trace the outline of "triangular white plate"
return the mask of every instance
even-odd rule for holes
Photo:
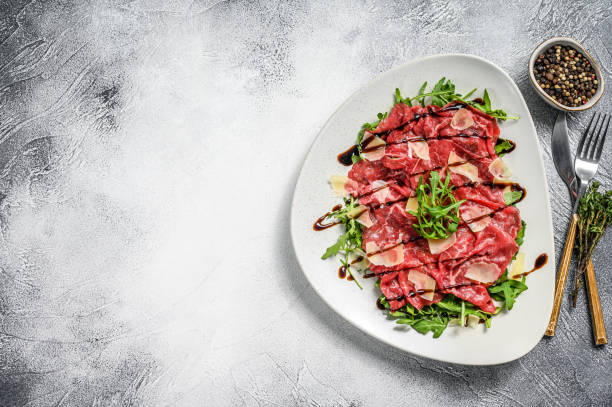
[[[531,116],[522,95],[514,82],[503,70],[487,60],[471,55],[456,54],[432,56],[414,61],[385,73],[356,92],[334,112],[315,140],[301,170],[295,189],[291,211],[291,233],[296,255],[305,275],[315,290],[328,305],[348,321],[363,331],[396,348],[428,358],[455,363],[475,365],[499,364],[514,360],[528,353],[541,339],[547,325],[552,307],[555,274],[553,233],[548,191],[541,150]],[[494,106],[503,108],[509,115],[520,116],[520,120],[500,123],[501,137],[516,141],[517,149],[503,158],[513,172],[513,178],[528,190],[526,197],[518,206],[527,225],[525,240],[521,249],[526,255],[526,266],[532,265],[538,255],[545,253],[549,256],[548,264],[527,278],[528,290],[520,295],[512,311],[503,313],[493,318],[491,328],[487,329],[482,325],[475,329],[449,327],[438,340],[432,338],[431,333],[426,336],[388,320],[375,304],[378,295],[373,279],[363,281],[364,290],[360,290],[355,284],[338,278],[338,259],[320,260],[324,250],[335,241],[340,232],[337,227],[316,233],[312,228],[313,222],[340,201],[333,194],[328,183],[331,174],[346,174],[348,169],[337,162],[336,156],[353,144],[362,123],[375,120],[378,112],[388,111],[392,105],[395,88],[399,88],[403,95],[414,95],[425,80],[432,86],[440,77],[446,77],[456,83],[458,93],[465,93],[474,88],[479,88],[475,95],[480,96],[487,87]]]

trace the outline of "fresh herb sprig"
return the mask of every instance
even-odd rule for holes
[[[352,271],[351,263],[352,257],[356,254],[363,254],[362,247],[362,238],[363,230],[361,224],[355,218],[347,216],[349,212],[357,208],[359,205],[358,201],[352,197],[344,198],[345,203],[344,207],[329,214],[326,219],[333,219],[339,222],[343,225],[345,231],[332,246],[328,247],[322,257],[322,259],[326,259],[332,256],[340,255],[340,261],[359,287],[359,288],[364,289]]]
[[[594,181],[586,194],[581,198],[578,210],[578,227],[577,244],[575,248],[578,253],[578,264],[573,295],[573,305],[575,308],[580,285],[581,278],[585,271],[588,263],[598,242],[603,235],[608,226],[612,225],[612,189],[603,193],[599,192],[600,182]]]
[[[416,191],[417,195],[418,207],[416,211],[407,211],[418,219],[413,225],[413,228],[422,236],[428,239],[447,239],[452,233],[456,232],[459,222],[459,207],[465,200],[457,201],[452,193],[452,185],[449,185],[450,181],[450,174],[447,174],[445,181],[441,181],[438,171],[431,171],[430,176],[429,183],[424,183],[421,175]]]

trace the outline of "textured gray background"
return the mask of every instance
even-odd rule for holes
[[[557,235],[564,236],[569,209],[568,196],[550,161],[549,140],[555,113],[536,97],[527,80],[527,55],[542,39],[559,34],[574,36],[591,50],[612,85],[612,14],[610,1],[466,2],[431,0],[398,3],[379,1],[348,2],[130,1],[9,1],[0,2],[0,405],[56,406],[65,405],[364,405],[609,405],[612,399],[612,347],[593,348],[588,308],[583,296],[576,310],[564,305],[557,337],[543,340],[530,354],[515,362],[495,367],[473,368],[433,362],[398,352],[362,334],[328,309],[304,280],[294,257],[288,230],[289,202],[299,167],[313,138],[329,115],[347,96],[380,73],[419,56],[448,52],[467,52],[487,57],[510,73],[528,101],[543,145]],[[605,236],[594,258],[607,325],[612,335],[611,234]],[[608,142],[599,179],[612,188],[612,144]],[[574,142],[589,115],[576,114],[569,118]],[[609,111],[612,103],[608,89],[598,108]]]

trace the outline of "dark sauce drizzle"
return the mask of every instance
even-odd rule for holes
[[[528,275],[540,269],[546,265],[548,260],[548,255],[545,253],[541,253],[536,259],[534,263],[534,267],[530,270],[526,272],[522,273],[514,277],[524,276]]]
[[[328,212],[316,220],[314,224],[313,225],[313,230],[318,231],[324,230],[331,227],[341,223],[342,222],[336,221],[331,222],[327,223],[323,223],[328,217],[331,213],[339,210],[342,208],[342,204],[337,204],[339,205],[334,206],[331,211]]]
[[[338,277],[341,279],[345,279],[345,277],[348,281],[352,281],[355,279],[349,274],[351,273],[347,273],[348,269],[348,267],[342,264],[338,270]],[[352,265],[360,262],[364,260],[364,256],[359,256],[350,263],[350,265]]]

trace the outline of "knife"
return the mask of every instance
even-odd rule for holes
[[[559,112],[554,125],[551,146],[553,161],[559,175],[568,187],[572,203],[577,198],[576,183],[576,178],[573,164],[574,160],[570,151],[567,121],[565,112]],[[591,260],[589,260],[586,272],[587,287],[589,298],[589,302],[593,325],[594,340],[597,345],[606,344],[607,340],[599,296],[594,271]],[[546,335],[553,337],[556,325],[556,320],[554,326],[546,331]]]
[[[574,168],[574,161],[570,149],[566,116],[565,112],[559,112],[556,119],[553,129],[553,133],[551,143],[551,147],[554,164],[559,175],[568,187],[572,202],[574,201],[577,195],[576,188],[576,178]]]

